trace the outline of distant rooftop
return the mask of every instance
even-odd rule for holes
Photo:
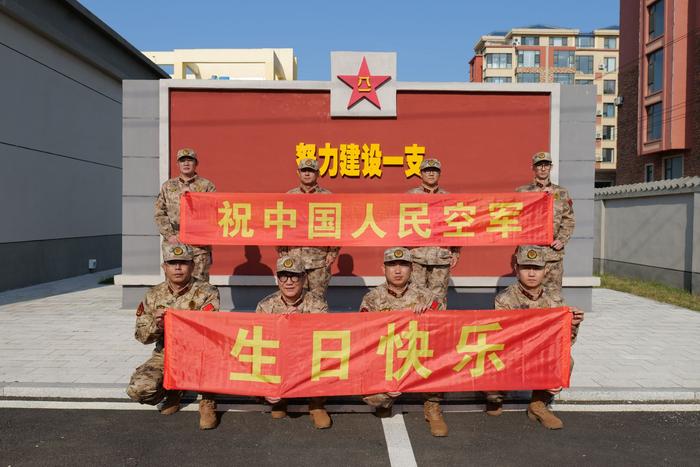
[[[517,27],[512,29],[572,29],[565,27],[548,25],[536,24],[535,25],[523,26]]]

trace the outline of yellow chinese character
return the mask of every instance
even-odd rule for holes
[[[428,203],[400,203],[400,213],[399,238],[403,238],[409,235],[414,231],[420,236],[424,238],[430,238],[431,230],[429,227],[424,229],[421,225],[430,225],[430,220],[428,217]],[[420,217],[425,217],[421,219]]]
[[[262,365],[271,365],[276,363],[276,356],[267,355],[263,355],[263,350],[269,348],[279,349],[279,340],[265,340],[262,336],[263,326],[253,326],[253,338],[248,340],[248,330],[239,328],[235,342],[230,354],[239,361],[245,363],[251,363],[251,373],[243,373],[231,372],[229,376],[230,380],[280,384],[282,378],[278,375],[266,375],[262,374]],[[240,354],[244,347],[251,347],[251,354]]]
[[[309,203],[309,222],[308,231],[309,239],[326,237],[339,239],[341,236],[341,203]]]
[[[464,231],[465,228],[471,226],[474,221],[473,217],[476,213],[476,206],[464,206],[463,202],[458,202],[456,205],[444,207],[444,214],[448,216],[445,221],[448,226],[455,229],[454,231],[448,231],[443,233],[443,236],[448,237],[472,237],[476,234],[473,232]],[[462,220],[456,220],[460,218]]]
[[[381,336],[377,352],[380,355],[386,355],[385,378],[388,382],[392,379],[400,380],[404,378],[412,368],[424,379],[428,378],[432,372],[421,363],[419,359],[433,357],[433,350],[429,349],[429,331],[418,331],[417,326],[417,321],[410,321],[408,329],[398,334],[395,333],[395,323],[388,324],[388,331],[386,336]],[[405,360],[400,368],[394,372],[394,355],[395,351],[397,358]]]
[[[359,177],[360,173],[360,147],[356,144],[340,144],[340,154],[339,158],[341,176],[354,177]]]
[[[327,172],[330,177],[336,177],[338,172],[338,149],[330,146],[330,143],[326,142],[324,146],[318,149],[318,153],[319,157],[323,157],[323,162],[321,166],[319,171],[321,176],[325,175]]]
[[[296,145],[296,162],[298,166],[300,160],[307,158],[316,159],[316,144],[309,144],[301,142]]]
[[[313,331],[313,348],[311,378],[312,381],[317,381],[323,378],[338,378],[342,380],[348,380],[350,353],[350,336],[351,334],[349,330],[344,330],[340,331]],[[340,350],[323,350],[323,340],[340,340]],[[337,368],[322,370],[322,360],[338,360],[338,364]]]
[[[490,226],[486,230],[490,232],[500,232],[503,239],[504,238],[508,238],[511,231],[512,232],[518,232],[522,230],[522,227],[517,225],[518,223],[518,218],[523,208],[523,202],[513,202],[511,203],[489,203],[489,212],[491,217]]]
[[[223,201],[223,208],[219,208],[218,211],[222,216],[218,223],[223,230],[222,234],[225,238],[227,236],[234,237],[240,233],[241,237],[248,238],[253,237],[254,231],[248,227],[248,223],[251,219],[251,203],[243,203],[239,204],[235,203],[232,205],[227,201]]]
[[[484,325],[470,326],[463,326],[459,342],[456,348],[458,353],[476,353],[476,360],[474,368],[470,369],[471,376],[476,378],[484,375],[485,357],[487,356],[496,370],[500,371],[504,369],[505,365],[495,352],[503,350],[505,346],[504,344],[486,344],[487,331],[497,331],[502,329],[501,325],[497,322]],[[460,371],[472,360],[473,356],[465,355],[460,362],[452,369],[456,372]],[[476,345],[467,345],[469,335],[476,332]]]
[[[379,144],[369,144],[371,145],[363,144],[361,156],[363,162],[362,177],[381,177],[382,173],[382,153]]]
[[[296,209],[283,209],[283,201],[277,201],[275,209],[264,209],[264,227],[268,228],[272,226],[276,227],[276,238],[280,240],[283,236],[283,228],[286,227],[296,228]]]
[[[367,228],[371,228],[372,230],[378,237],[383,238],[387,234],[377,224],[374,218],[373,209],[373,203],[366,203],[366,209],[365,218],[363,224],[354,232],[350,235],[354,238],[357,238],[363,234],[367,229]]]
[[[420,165],[424,157],[425,153],[425,146],[418,146],[414,143],[413,145],[409,146],[405,146],[405,157],[408,167],[405,171],[406,178],[413,176],[420,176]]]

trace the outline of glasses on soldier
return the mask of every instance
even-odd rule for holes
[[[293,274],[278,274],[277,277],[279,282],[283,283],[288,281],[288,280],[292,282],[293,283],[297,283],[301,280],[301,275]]]

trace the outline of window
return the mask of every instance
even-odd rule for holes
[[[567,46],[568,41],[566,37],[550,37],[549,40],[549,45],[552,46]]]
[[[593,80],[591,79],[576,79],[575,82],[575,84],[580,85],[588,85],[593,84]]]
[[[517,76],[517,82],[522,83],[539,83],[540,81],[540,74],[538,73],[518,73]]]
[[[560,68],[566,68],[574,66],[574,51],[555,51],[554,54],[553,66]]]
[[[615,127],[611,125],[603,125],[603,140],[614,140],[615,135],[614,134]]]
[[[616,64],[617,60],[616,57],[605,57],[603,63],[605,72],[612,72],[616,71],[617,67]]]
[[[553,78],[553,82],[563,84],[574,84],[574,74],[572,73],[554,73]]]
[[[524,45],[539,45],[540,41],[539,40],[539,36],[522,36],[521,39],[521,44]]]
[[[580,48],[594,48],[595,46],[595,37],[592,35],[581,35],[576,37],[576,46]]]
[[[646,107],[647,119],[647,141],[657,140],[661,138],[661,133],[662,121],[661,117],[662,113],[662,107],[661,102],[659,102]]]
[[[616,94],[616,81],[614,80],[604,80],[604,94]]]
[[[512,64],[512,55],[508,53],[496,53],[494,54],[486,54],[486,68],[511,68]]]
[[[589,55],[577,55],[575,58],[576,70],[582,73],[589,74],[593,74],[593,56]]]
[[[662,90],[663,86],[663,48],[662,48],[648,55],[647,82],[649,94]]]
[[[607,49],[616,49],[617,47],[617,38],[615,37],[605,37],[604,40],[604,48]]]
[[[664,0],[660,0],[648,7],[649,24],[648,22],[649,40],[651,40],[663,35],[664,31]]]
[[[670,179],[681,178],[683,175],[683,156],[676,156],[674,157],[670,157],[663,160],[664,172],[664,179]]]
[[[513,78],[509,77],[486,77],[485,79],[484,77],[484,82],[489,83],[511,83]]]
[[[518,66],[525,67],[540,67],[540,51],[518,51]]]
[[[614,158],[614,149],[612,148],[603,148],[602,151],[602,159],[601,161],[605,163],[612,163]]]
[[[603,106],[603,116],[608,118],[612,118],[615,117],[615,108],[616,108],[614,103],[604,103]]]
[[[654,181],[654,165],[652,164],[645,164],[645,182],[650,182]]]

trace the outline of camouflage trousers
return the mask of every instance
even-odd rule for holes
[[[486,395],[486,399],[490,402],[498,403],[502,403],[504,398],[507,393],[500,391],[488,391],[484,393]],[[563,389],[561,387],[557,388],[546,389],[545,391],[552,395],[556,395]],[[574,362],[573,356],[571,356],[570,365],[570,376],[573,370]]]
[[[143,364],[136,368],[132,375],[126,391],[127,395],[133,400],[142,404],[156,405],[164,399],[168,392],[163,386],[164,364],[164,356],[162,351],[154,350],[151,357]],[[215,394],[202,393],[202,399],[213,400]]]
[[[447,301],[447,294],[450,276],[450,265],[425,265],[414,262],[411,278],[412,282],[421,287],[426,288],[432,292],[440,301],[440,303],[446,307]]]
[[[193,273],[192,274],[194,278],[207,282],[209,281],[209,270],[211,263],[211,252],[206,251],[206,252],[195,255],[193,259],[194,265]]]
[[[547,273],[543,282],[543,287],[549,291],[553,295],[561,296],[562,291],[563,271],[563,259],[558,261],[549,261],[546,263],[547,267]]]
[[[310,291],[320,296],[325,298],[327,290],[331,277],[330,267],[321,267],[319,268],[306,270],[307,278],[307,283],[306,288]]]
[[[366,404],[372,407],[376,407],[389,408],[393,406],[394,402],[399,396],[394,397],[386,393],[380,393],[371,395],[363,396],[362,399]],[[439,402],[443,399],[444,393],[423,393],[422,395],[425,401],[435,402]]]

